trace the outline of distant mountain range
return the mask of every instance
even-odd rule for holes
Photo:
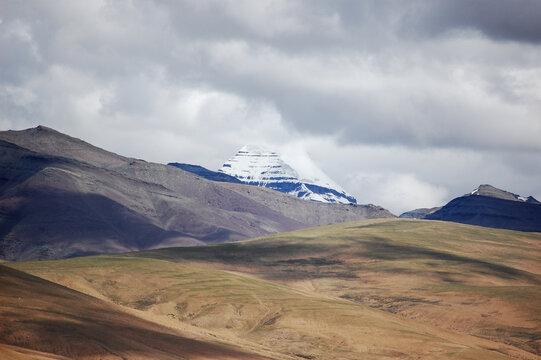
[[[305,201],[269,189],[226,182],[211,181],[174,167],[121,156],[43,126],[25,130],[0,132],[0,259],[13,260],[51,259],[89,254],[119,252],[173,246],[194,245],[241,240],[262,235],[327,224],[371,218],[394,217],[390,212],[378,206],[329,204]]]
[[[519,195],[493,187],[485,184],[480,186],[471,192],[460,197],[454,199],[444,206],[440,208],[424,209],[417,209],[404,213],[399,217],[408,218],[406,217],[433,220],[440,220],[496,228],[525,231],[541,232],[541,203],[531,196],[527,197]]]
[[[355,198],[348,194],[322,171],[311,164],[311,174],[303,174],[282,159],[279,153],[256,145],[247,145],[242,148],[217,171],[232,176],[246,184],[270,188],[274,190],[293,195],[302,199],[320,202],[348,204],[358,202]]]
[[[440,207],[434,207],[432,208],[422,208],[411,210],[403,213],[398,217],[402,218],[419,219],[424,219],[427,215],[431,214],[436,211],[437,211],[442,208]]]

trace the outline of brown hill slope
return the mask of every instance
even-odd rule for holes
[[[517,358],[536,359],[534,355],[506,345],[423,324],[343,299],[330,297],[324,294],[301,292],[287,287],[226,271],[215,270],[195,264],[183,264],[153,259],[127,258],[120,255],[102,255],[102,256],[39,262],[10,264],[92,294],[138,310],[138,314],[158,323],[180,329],[191,327],[212,334],[218,340],[280,359],[349,359],[452,359],[489,360]]]
[[[164,249],[132,254],[136,256],[148,256],[175,261],[189,261],[207,264],[218,269],[238,272],[291,286],[301,290],[342,298],[446,328],[513,345],[533,353],[541,355],[541,252],[541,235],[442,222],[395,220],[378,220],[356,224],[341,224],[276,235],[246,242],[201,248],[177,249]]]
[[[208,264],[219,269],[242,272],[304,290],[346,299],[450,329],[514,345],[541,356],[541,234],[487,228],[436,221],[406,220],[376,220],[357,224],[341,224],[276,235],[246,242],[203,248],[177,249],[165,249],[133,254],[137,256],[148,256],[175,261],[195,261]]]
[[[46,262],[14,263],[9,265],[76,289],[144,311],[152,319],[169,325],[188,324],[220,335],[269,347],[283,354],[302,354],[320,359],[362,359],[420,358],[492,359],[496,358],[539,359],[541,340],[541,266],[541,234],[517,232],[435,221],[371,220],[309,229],[231,244],[219,244],[202,247],[162,249],[132,253]],[[136,287],[132,282],[135,276],[139,281]]]
[[[264,357],[235,350],[229,347],[208,342],[190,339],[179,332],[136,317],[123,312],[113,305],[53,283],[7,267],[0,266],[0,354],[6,358],[25,359],[60,359],[54,354],[70,358],[103,359],[264,359]]]
[[[368,218],[393,217],[388,211],[373,205],[349,206],[309,202],[267,189],[250,186],[212,182],[173,167],[122,157],[42,126],[32,129],[0,132],[0,258],[15,260],[58,258],[86,254],[135,250],[161,247],[231,241],[307,227]]]
[[[0,357],[4,360],[29,360],[27,359],[36,360],[66,360],[70,358],[62,356],[42,352],[28,349],[21,347],[8,345],[4,344],[0,344]]]

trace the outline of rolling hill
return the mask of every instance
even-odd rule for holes
[[[541,352],[541,267],[541,234],[492,229],[448,222],[392,219],[339,224],[274,235],[247,241],[199,247],[159,249],[132,253],[60,260],[8,264],[13,267],[88,294],[132,309],[148,319],[175,328],[191,328],[210,332],[221,341],[276,358],[315,359],[414,359],[539,359]]]
[[[265,359],[265,357],[245,352],[207,340],[195,340],[196,335],[168,328],[127,313],[114,304],[98,299],[5,266],[0,266],[0,353],[3,359],[116,359],[122,358],[141,359]]]
[[[382,217],[394,217],[386,209],[372,205],[351,205],[327,204],[305,201],[272,190],[239,184],[210,181],[174,167],[120,156],[43,126],[26,130],[0,132],[0,259],[13,260],[47,259],[175,246],[193,245],[240,240],[262,235],[339,222]]]

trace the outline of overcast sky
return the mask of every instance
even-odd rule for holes
[[[14,1],[0,1],[0,130],[21,129],[43,124],[120,154],[162,163],[175,161],[199,164],[215,170],[246,143],[261,144],[312,159],[326,173],[361,202],[382,205],[397,214],[413,208],[438,206],[485,183],[517,193],[541,198],[541,0],[312,1],[223,1]]]

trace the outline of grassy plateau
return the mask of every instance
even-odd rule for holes
[[[242,242],[199,247],[169,248],[124,254],[76,258],[56,261],[9,263],[4,264],[76,291],[138,319],[190,338],[197,342],[276,359],[541,359],[541,234],[492,229],[445,222],[392,219],[340,224],[275,235]],[[0,319],[7,319],[14,310],[3,307],[0,312]],[[61,355],[59,351],[28,346],[32,350]],[[13,347],[22,344],[6,340],[6,334],[0,342]]]

